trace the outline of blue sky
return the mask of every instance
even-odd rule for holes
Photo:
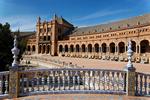
[[[103,23],[106,23],[123,19],[129,18],[131,17],[145,14],[150,13],[150,0],[0,0],[0,23],[2,23],[9,22],[11,25],[11,29],[15,32],[18,28],[22,31],[34,31],[35,29],[36,21],[38,16],[42,17],[43,22],[45,20],[50,21],[53,16],[55,12],[58,16],[62,16],[76,26],[82,27],[84,26],[95,25]]]

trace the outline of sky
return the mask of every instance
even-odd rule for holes
[[[36,26],[37,17],[40,16],[42,20],[50,21],[54,15],[55,14],[63,17],[74,25],[79,27],[83,27],[105,23],[113,22],[116,21],[133,17],[150,13],[150,0],[0,0],[0,23],[6,23],[6,22],[10,23],[12,32],[13,31],[17,31],[19,29],[22,31],[36,31],[35,25]]]

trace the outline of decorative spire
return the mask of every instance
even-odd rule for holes
[[[57,15],[55,13],[53,19],[56,20],[57,19]]]
[[[36,22],[40,23],[41,22],[41,18],[39,17],[38,16],[38,21]]]
[[[17,35],[15,35],[14,38],[14,48],[11,49],[13,55],[14,61],[13,59],[12,67],[16,67],[17,69],[18,65],[18,61],[17,60],[19,52],[20,51],[17,47],[18,44],[17,39]]]
[[[127,70],[135,70],[135,67],[134,69],[133,65],[131,61],[133,53],[132,48],[132,44],[131,40],[129,40],[128,45],[128,49],[127,53],[128,57],[128,62],[126,68],[127,66]]]

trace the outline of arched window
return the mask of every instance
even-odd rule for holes
[[[70,45],[70,52],[73,52],[74,50],[74,46],[72,45]]]
[[[88,52],[92,52],[92,44],[88,44]]]
[[[76,46],[76,52],[79,52],[80,50],[78,43]]]
[[[47,45],[47,48],[46,53],[49,53],[50,49],[50,45]]]
[[[97,42],[94,46],[95,52],[98,53],[99,51],[99,44]]]
[[[27,46],[27,51],[30,51],[31,49],[31,47],[29,46]]]
[[[81,48],[82,46],[82,52],[83,52],[87,51],[84,49],[86,49],[84,44],[82,44]]]
[[[118,44],[119,48],[119,53],[124,53],[125,51],[125,43],[123,42],[121,42]]]
[[[62,52],[63,50],[63,46],[61,45],[59,45],[59,52]]]
[[[107,49],[107,47],[106,43],[103,43],[102,46],[102,52],[105,53],[106,53]]]
[[[115,43],[113,42],[111,43],[110,43],[109,47],[110,45],[110,53],[115,53]]]
[[[32,46],[32,51],[35,52],[35,45]]]
[[[43,49],[42,53],[45,53],[45,49],[46,49],[45,45],[43,45]]]
[[[39,46],[39,53],[41,53],[41,48],[42,48],[40,44]]]
[[[142,40],[140,43],[140,50],[141,52],[139,53],[143,53],[150,52],[150,50],[148,49],[150,49],[149,45],[149,41],[147,40]]]
[[[65,45],[65,52],[68,52],[68,45]]]

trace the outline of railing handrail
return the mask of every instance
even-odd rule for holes
[[[4,72],[0,72],[0,75],[4,75],[9,74],[9,71],[2,71]]]
[[[37,69],[23,70],[19,71],[20,73],[25,72],[32,72],[39,71],[37,72],[50,71],[57,71],[64,70],[77,71],[104,71],[109,72],[107,71],[114,72],[121,72],[125,73],[127,72],[122,70],[118,70],[104,69],[100,69],[86,68],[50,68],[48,69]]]
[[[136,74],[141,75],[143,75],[150,76],[150,74],[140,72],[136,72]]]

